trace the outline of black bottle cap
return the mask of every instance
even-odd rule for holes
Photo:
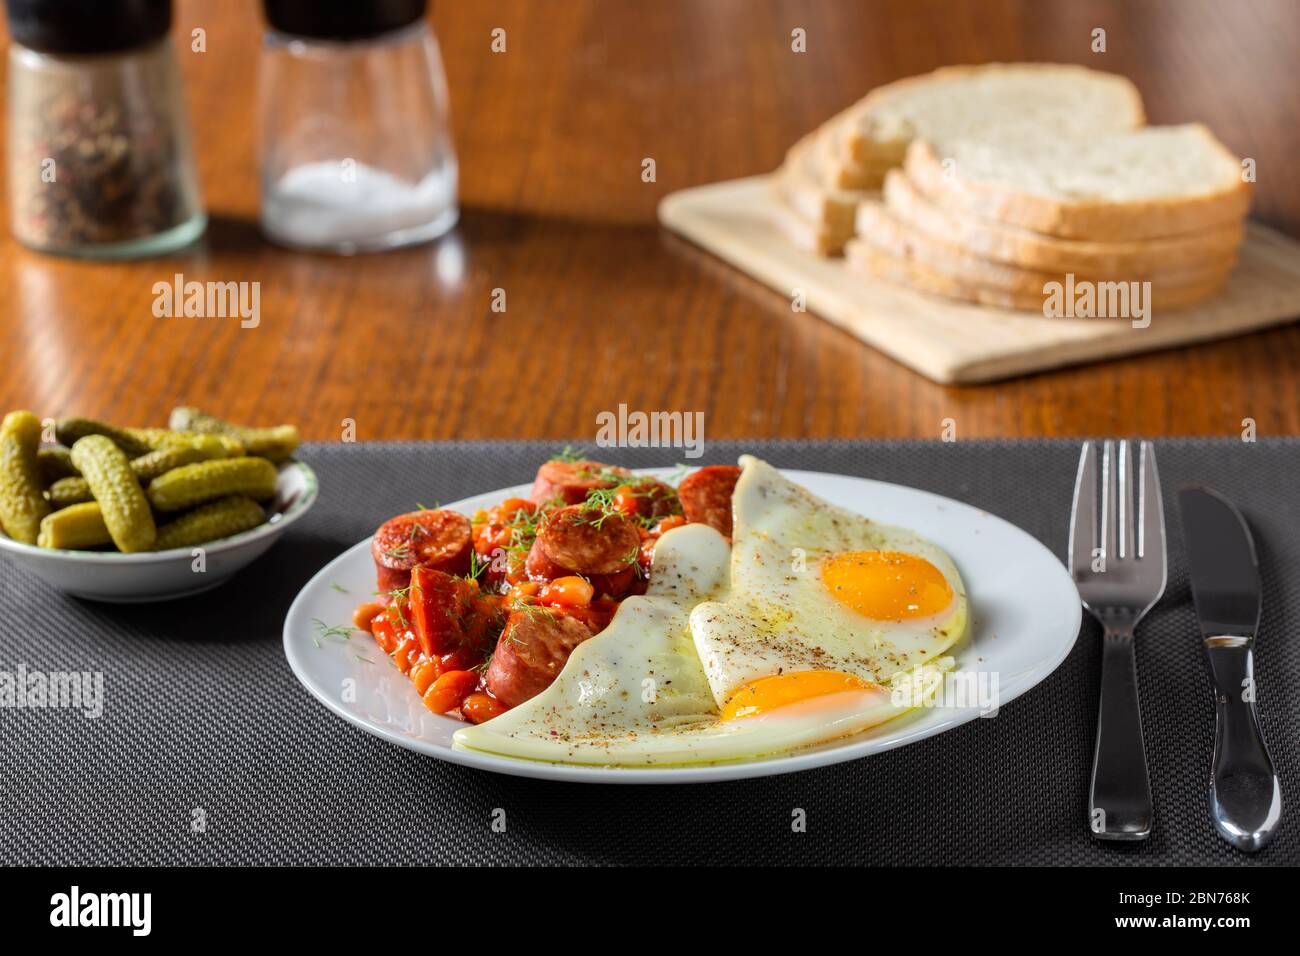
[[[320,39],[344,41],[366,39],[403,28],[422,19],[427,9],[427,0],[264,0],[264,10],[267,21],[277,31],[292,35]]]
[[[75,54],[91,54],[121,51],[150,44],[166,36],[172,23],[172,0],[5,0],[11,37],[18,44],[41,52]]]

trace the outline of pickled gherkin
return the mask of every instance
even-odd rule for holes
[[[160,449],[131,460],[130,465],[132,471],[142,486],[159,476],[177,467],[206,459],[196,447],[186,446],[174,446]],[[94,497],[89,484],[84,477],[75,476],[60,479],[51,484],[45,494],[52,506],[57,509],[83,502],[91,501]]]
[[[113,540],[98,502],[90,501],[69,506],[46,516],[41,522],[38,543],[40,547],[73,550],[87,549],[111,544]]]
[[[55,433],[59,442],[71,449],[81,438],[92,435],[107,437],[129,457],[136,457],[152,450],[150,446],[124,429],[90,419],[75,417],[68,417],[57,420]]]
[[[242,494],[257,500],[273,498],[276,492],[278,473],[276,467],[264,458],[243,457],[195,463],[175,469],[155,479],[149,484],[147,492],[149,500],[158,511],[176,511],[229,495]]]
[[[198,447],[190,445],[167,446],[133,459],[130,464],[132,471],[142,485],[146,485],[155,478],[178,467],[214,457],[221,457],[207,454]]]
[[[89,484],[86,479],[78,475],[60,479],[51,484],[45,493],[46,497],[52,508],[57,509],[65,508],[77,504],[92,501],[93,497]]]
[[[283,462],[291,457],[301,442],[298,430],[293,425],[283,425],[265,428],[240,428],[236,436],[243,444],[247,454],[263,457],[275,463]]]
[[[104,520],[114,543],[124,554],[152,549],[156,537],[156,527],[149,504],[124,452],[107,435],[91,434],[78,440],[72,449],[72,461],[81,471],[102,511]]]
[[[234,425],[191,406],[181,406],[173,410],[169,423],[173,429],[228,436],[238,440],[243,444],[246,455],[264,457],[277,464],[291,457],[301,441],[298,431],[292,424],[270,427],[251,427]]]
[[[42,428],[40,419],[29,411],[15,411],[5,416],[0,426],[0,525],[8,536],[23,543],[36,545],[42,520],[50,511],[50,506],[43,496],[38,456]]]
[[[206,434],[198,432],[156,428],[131,428],[124,431],[156,450],[179,446],[191,447],[199,451],[204,459],[244,456],[245,452],[243,444],[237,439],[226,435]]]
[[[160,550],[189,547],[232,536],[259,526],[265,522],[266,517],[262,507],[251,499],[241,495],[234,495],[211,502],[181,516],[159,528],[155,549]]]
[[[47,486],[62,478],[78,476],[79,472],[72,463],[69,449],[60,448],[43,448],[38,451],[37,456],[38,466],[43,484]]]
[[[230,433],[237,427],[217,417],[206,413],[194,406],[178,406],[173,409],[169,418],[169,425],[173,430],[215,434]]]

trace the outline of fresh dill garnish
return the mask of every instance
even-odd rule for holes
[[[555,462],[574,463],[585,459],[586,449],[576,449],[566,445],[563,449],[549,460]]]
[[[348,590],[336,582],[331,583],[331,587],[334,591],[345,594],[349,593]]]
[[[541,507],[534,511],[522,508],[512,514],[509,524],[510,537],[505,549],[508,554],[517,557],[526,555],[531,549],[546,512]]]
[[[344,640],[350,639],[351,634],[356,632],[356,628],[350,625],[341,625],[329,626],[319,619],[313,618],[312,622],[317,632],[317,636],[322,639],[333,638],[340,638]]]
[[[359,654],[354,654],[354,658],[358,661],[367,663],[372,665],[373,661]]]
[[[468,580],[481,581],[482,575],[491,567],[492,559],[481,557],[475,549],[471,548],[470,553],[470,565],[468,573],[464,577]]]

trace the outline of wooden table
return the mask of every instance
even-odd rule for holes
[[[792,2],[748,0],[441,1],[431,16],[446,59],[462,173],[462,224],[442,243],[384,255],[338,258],[283,252],[260,239],[256,225],[255,79],[261,23],[253,0],[181,0],[175,30],[212,226],[202,247],[168,260],[96,265],[40,256],[0,238],[0,407],[29,407],[43,415],[79,413],[139,424],[162,422],[174,403],[195,402],[238,421],[299,423],[311,439],[338,439],[344,419],[355,419],[358,438],[592,437],[598,412],[616,409],[703,411],[710,437],[811,436],[939,436],[943,418],[954,419],[958,437],[1098,434],[1236,434],[1250,417],[1262,435],[1300,432],[1300,325],[1221,343],[981,387],[945,389],[921,378],[657,228],[655,203],[672,189],[771,170],[794,139],[877,83],[954,62],[1030,59],[1074,61],[1126,73],[1139,84],[1154,121],[1205,120],[1235,150],[1258,161],[1257,217],[1300,235],[1300,180],[1292,168],[1300,141],[1300,104],[1292,84],[1300,49],[1300,10],[1293,0],[1221,0]],[[154,318],[153,284],[180,271],[190,280],[260,281],[262,324],[247,330],[231,319]],[[808,53],[790,53],[790,31],[806,29]],[[1094,27],[1107,29],[1107,53],[1089,52]],[[490,53],[490,31],[506,29],[507,53]],[[206,30],[207,53],[190,52],[190,31]],[[657,182],[640,180],[645,157],[656,160]],[[506,312],[491,311],[492,289],[506,290]]]

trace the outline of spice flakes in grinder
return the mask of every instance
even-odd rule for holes
[[[206,227],[176,63],[168,35],[172,17],[172,0],[6,0],[11,38],[8,86],[8,175],[13,234],[21,243],[44,252],[99,258],[126,258],[161,254],[193,242]]]

